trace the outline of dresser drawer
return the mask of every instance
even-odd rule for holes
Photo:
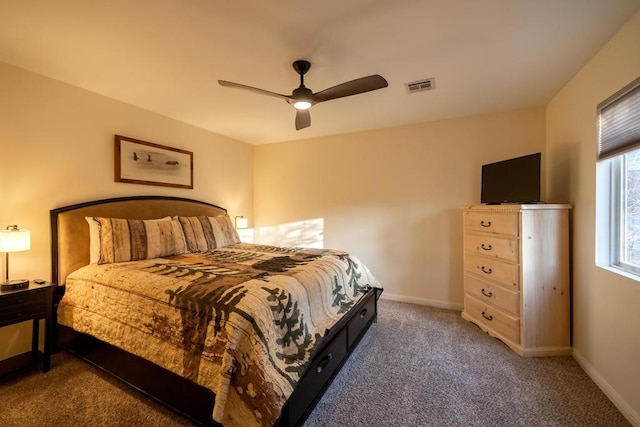
[[[517,262],[519,258],[519,241],[515,238],[502,238],[487,234],[482,234],[466,233],[464,240],[464,246],[465,252],[474,253],[482,255],[510,261]]]
[[[304,415],[305,409],[316,399],[317,395],[321,392],[323,387],[341,365],[347,353],[347,328],[343,328],[333,339],[329,345],[322,350],[310,365],[296,387],[288,402],[289,410],[289,419],[293,420],[297,420]]]
[[[464,211],[464,229],[469,230],[491,233],[517,236],[518,232],[518,214],[514,212],[484,212]]]
[[[489,283],[469,274],[465,274],[464,283],[465,292],[482,302],[489,303],[506,312],[518,318],[520,311],[520,293],[506,289],[501,286]]]
[[[376,304],[375,293],[371,292],[367,302],[364,305],[352,319],[348,323],[348,348],[351,348],[375,316],[376,314]]]
[[[468,295],[465,295],[464,306],[465,304],[465,313],[472,318],[479,324],[483,325],[497,334],[507,339],[516,343],[520,343],[520,335],[519,318],[511,316],[488,304],[486,304]]]
[[[464,265],[467,272],[477,275],[485,279],[489,279],[498,282],[515,291],[519,290],[519,266],[515,264],[511,264],[497,259],[471,254],[465,254],[464,259]]]

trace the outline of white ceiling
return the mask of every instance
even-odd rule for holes
[[[639,0],[159,0],[0,0],[0,61],[23,68],[245,142],[256,144],[299,139],[545,105],[640,7]],[[311,109],[312,127],[298,131],[294,127],[295,110],[283,100],[217,85],[218,78],[289,95],[300,82],[290,63],[304,58],[313,63],[304,83],[315,92],[365,75],[380,74],[388,80],[389,88],[318,104]],[[433,77],[437,80],[435,90],[408,95],[403,83]]]

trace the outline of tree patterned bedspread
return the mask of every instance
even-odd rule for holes
[[[284,248],[249,244],[237,244],[208,252],[132,262],[85,266],[68,276],[65,295],[58,309],[58,322],[140,356],[212,390],[216,395],[212,419],[227,426],[272,425],[278,418],[285,402],[303,373],[323,335],[360,299],[368,287],[380,287],[378,282],[358,259],[344,252],[325,249]]]

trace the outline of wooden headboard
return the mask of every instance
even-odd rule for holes
[[[85,217],[92,217],[99,216],[104,217],[134,219],[152,219],[167,216],[194,216],[199,215],[214,216],[226,213],[226,209],[206,202],[183,198],[162,196],[137,196],[96,200],[50,210],[51,232],[52,282],[60,285],[65,284],[67,275],[79,268],[89,264],[89,228]]]

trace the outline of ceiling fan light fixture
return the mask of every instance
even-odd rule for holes
[[[290,103],[298,110],[306,110],[310,108],[313,104],[313,92],[309,89],[301,82],[301,85],[293,91]]]
[[[310,102],[306,100],[298,100],[293,103],[294,108],[295,108],[298,110],[305,110],[309,109],[312,105],[311,102]]]

